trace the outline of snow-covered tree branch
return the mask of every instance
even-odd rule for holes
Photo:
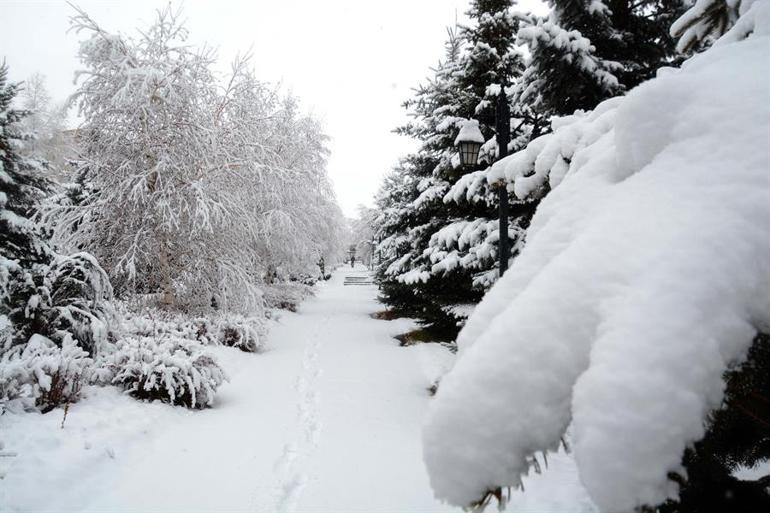
[[[460,359],[441,383],[424,431],[425,457],[436,494],[455,504],[467,506],[508,487],[520,486],[537,461],[538,453],[556,450],[571,425],[571,439],[582,482],[601,511],[629,511],[677,497],[679,487],[668,476],[682,472],[682,453],[702,436],[708,415],[722,404],[725,372],[743,361],[757,333],[770,327],[770,270],[763,255],[770,251],[768,156],[762,134],[770,133],[770,109],[761,99],[770,87],[765,56],[770,32],[769,2],[757,1],[735,27],[752,26],[751,35],[742,40],[725,39],[678,70],[666,70],[624,97],[604,101],[594,111],[557,122],[553,134],[536,139],[525,149],[497,163],[485,173],[488,180],[507,179],[518,198],[551,188],[531,222],[526,245],[510,270],[484,297],[458,338]],[[457,185],[456,196],[473,189]]]

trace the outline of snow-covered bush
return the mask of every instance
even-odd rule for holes
[[[312,287],[296,282],[281,282],[263,286],[263,295],[267,308],[282,309],[291,311],[295,311],[300,303],[307,298],[313,295],[313,291]]]
[[[265,316],[247,316],[231,313],[218,313],[201,316],[193,316],[147,307],[138,312],[133,311],[122,304],[123,327],[126,337],[168,337],[182,339],[205,345],[221,345],[238,348],[246,352],[257,352],[263,348],[267,329]]]
[[[263,347],[265,335],[265,324],[263,318],[250,318],[235,314],[225,314],[212,319],[217,342],[228,347],[234,347],[246,352],[257,352]]]
[[[770,224],[770,157],[765,146],[770,129],[770,60],[770,1],[754,2],[732,29],[708,51],[689,60],[681,70],[666,69],[622,98],[605,101],[592,112],[559,121],[553,134],[533,141],[530,147],[499,162],[491,170],[468,179],[506,180],[518,198],[551,189],[540,205],[527,234],[527,244],[507,274],[484,297],[458,338],[459,359],[442,381],[424,427],[424,456],[436,495],[454,504],[467,506],[510,486],[518,486],[536,462],[536,454],[557,448],[569,425],[580,479],[601,511],[631,511],[643,505],[654,506],[678,495],[678,485],[668,476],[682,472],[682,452],[704,435],[707,415],[722,404],[725,371],[745,358],[757,331],[770,327]]]
[[[60,340],[69,333],[77,340],[77,344],[93,355],[98,353],[101,345],[108,343],[108,336],[115,323],[114,310],[112,303],[112,289],[107,275],[92,255],[83,252],[67,256],[57,255],[51,266],[45,282],[49,295],[48,302],[49,309],[45,314],[47,323],[52,331],[49,336],[56,341]]]
[[[107,359],[106,366],[113,374],[110,383],[120,386],[133,396],[142,399],[159,400],[194,408],[203,408],[212,405],[216,390],[227,378],[223,370],[212,355],[204,351],[199,343],[167,335],[162,335],[157,337],[127,337],[117,342],[115,350]]]
[[[5,409],[28,409],[34,406],[40,408],[44,413],[62,404],[74,402],[78,399],[82,386],[89,383],[93,369],[93,361],[89,356],[70,336],[66,336],[60,348],[46,337],[36,334],[24,345],[18,345],[3,353],[0,359],[0,405]]]
[[[132,310],[124,303],[119,303],[122,319],[123,335],[130,337],[144,337],[169,336],[196,341],[205,345],[216,343],[215,338],[210,337],[209,323],[206,318],[189,316],[156,308],[146,307],[137,311]]]

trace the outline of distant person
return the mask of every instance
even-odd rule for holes
[[[355,256],[351,256],[350,262],[351,268],[353,268],[355,263]]]

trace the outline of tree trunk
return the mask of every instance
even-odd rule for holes
[[[170,269],[167,244],[166,245],[165,241],[161,243],[159,254],[159,260],[161,276],[161,289],[162,293],[161,298],[161,306],[167,309],[173,307],[175,303],[175,296],[170,273]]]

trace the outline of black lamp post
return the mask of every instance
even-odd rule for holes
[[[507,269],[510,257],[510,253],[508,235],[508,198],[507,185],[504,180],[497,184],[497,190],[499,202],[499,238],[500,268],[499,273],[501,278]],[[496,106],[496,136],[498,148],[498,161],[508,155],[508,145],[510,141],[510,111],[504,88],[501,87]]]
[[[479,128],[478,120],[468,120],[462,126],[460,132],[455,140],[455,145],[459,148],[461,162],[464,167],[476,166],[481,145],[485,142]],[[507,186],[503,181],[495,185],[498,196],[499,204],[499,275],[502,276],[508,268],[508,262],[510,258],[510,251],[508,237],[508,199]],[[498,148],[498,160],[507,156],[510,137],[510,112],[504,88],[501,88],[496,105],[496,137]]]

